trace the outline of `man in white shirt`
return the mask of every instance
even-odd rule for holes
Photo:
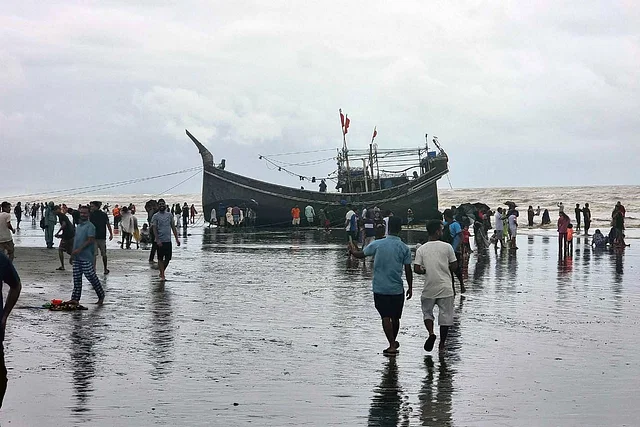
[[[348,241],[352,242],[357,243],[357,220],[356,222],[357,217],[352,207],[348,206],[349,209],[345,217],[345,230],[347,234],[347,238],[351,240]]]
[[[11,204],[5,201],[1,203],[0,222],[0,251],[4,251],[11,262],[14,260],[14,244],[12,238],[12,233],[15,233],[15,231],[11,224]]]
[[[438,321],[440,329],[440,338],[439,349],[442,353],[445,349],[445,344],[449,329],[453,325],[454,315],[454,301],[455,291],[451,281],[451,275],[457,268],[457,260],[452,246],[445,242],[441,241],[443,229],[441,221],[437,220],[427,222],[427,229],[429,236],[428,242],[417,249],[414,264],[414,272],[425,277],[424,286],[421,297],[421,303],[424,322],[429,335],[424,345],[425,351],[431,351],[437,338],[434,332],[434,320],[433,309],[436,304],[439,308],[439,314]]]
[[[385,223],[385,238],[389,233],[389,226],[388,228],[389,222],[389,218],[394,215],[393,214],[390,210],[388,210],[386,211],[383,219]]]

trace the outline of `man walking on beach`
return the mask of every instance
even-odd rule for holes
[[[461,244],[462,233],[462,229],[459,223],[453,219],[453,211],[450,209],[446,209],[443,214],[445,221],[444,225],[445,229],[443,232],[443,240],[448,243],[450,243],[457,259],[457,268],[451,275],[452,287],[454,283],[454,273],[460,283],[461,293],[465,293],[466,289],[464,285],[464,281],[462,273],[462,267],[463,261]]]
[[[104,300],[105,294],[94,268],[95,256],[95,239],[96,231],[95,227],[89,220],[89,206],[83,206],[79,209],[80,213],[80,223],[76,228],[73,250],[73,283],[74,285],[71,299],[68,304],[78,305],[81,299],[82,285],[82,276],[84,275],[92,285],[98,297],[97,304],[102,304]]]
[[[402,227],[402,220],[398,217],[390,217],[389,222],[389,235],[383,239],[376,240],[368,245],[363,251],[358,251],[354,241],[349,242],[349,252],[357,258],[365,258],[365,256],[374,256],[374,264],[372,288],[373,288],[375,306],[381,316],[383,330],[390,346],[384,350],[383,354],[391,356],[397,354],[399,345],[396,339],[398,334],[405,296],[404,286],[402,278],[402,270],[404,270],[408,286],[406,293],[406,300],[411,299],[413,278],[411,267],[411,253],[408,247],[398,236]]]
[[[54,209],[60,224],[60,228],[54,237],[61,239],[58,250],[61,266],[56,270],[65,271],[64,260],[64,253],[71,255],[73,251],[75,232],[75,228],[65,213],[62,212],[60,206],[56,206]],[[69,261],[72,262],[72,257]]]
[[[5,201],[1,203],[0,220],[0,253],[5,252],[10,261],[14,261],[14,255],[15,247],[12,239],[12,235],[15,231],[11,224],[11,204]]]
[[[53,248],[53,243],[54,229],[57,222],[57,217],[54,210],[54,204],[51,200],[47,205],[44,213],[45,233],[45,239],[47,246],[49,249]]]
[[[90,221],[94,226],[96,230],[95,235],[96,248],[95,255],[97,256],[98,249],[102,258],[104,271],[103,271],[105,275],[110,273],[107,267],[106,236],[106,231],[109,230],[109,241],[113,240],[113,231],[108,216],[101,208],[102,203],[99,201],[92,201],[90,204],[91,211],[90,216]],[[94,256],[94,270],[96,266],[96,259]]]
[[[450,281],[451,273],[457,270],[457,259],[452,246],[442,241],[443,226],[439,220],[432,220],[427,223],[427,230],[429,237],[428,242],[417,249],[414,264],[414,272],[425,276],[424,285],[421,297],[421,301],[424,323],[429,335],[424,345],[425,351],[432,351],[436,338],[434,331],[434,319],[433,310],[436,304],[439,308],[439,316],[438,321],[440,329],[440,337],[439,350],[443,353],[449,329],[453,325],[454,315],[454,301],[455,291]]]
[[[158,199],[158,205],[159,211],[154,215],[151,222],[153,232],[157,246],[158,264],[160,274],[159,276],[161,280],[165,281],[165,271],[172,257],[172,249],[171,234],[173,231],[177,246],[180,246],[180,241],[178,235],[177,229],[173,220],[171,213],[166,211],[166,203],[164,199]]]
[[[0,289],[3,282],[9,286],[9,290],[7,295],[7,299],[3,307],[2,292],[0,292],[0,408],[2,407],[2,403],[6,392],[8,380],[7,375],[7,371],[5,363],[3,341],[4,341],[6,325],[8,317],[16,303],[19,297],[21,290],[21,284],[20,279],[11,261],[0,251]]]

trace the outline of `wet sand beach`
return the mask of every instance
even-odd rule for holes
[[[421,279],[416,277],[414,298],[406,303],[400,333],[400,355],[390,359],[381,354],[386,345],[371,293],[372,262],[347,260],[342,232],[336,231],[328,236],[320,231],[286,231],[249,234],[190,228],[181,248],[176,248],[164,285],[147,263],[148,251],[121,250],[109,242],[111,275],[101,275],[107,294],[105,307],[92,306],[96,294],[85,280],[82,300],[90,309],[82,312],[52,312],[36,308],[53,298],[69,298],[72,285],[71,270],[56,273],[57,251],[44,249],[40,232],[26,227],[16,238],[16,265],[23,282],[23,293],[7,327],[5,350],[10,382],[0,418],[3,425],[142,425],[299,426],[303,425],[564,426],[636,425],[640,414],[636,394],[640,369],[638,317],[640,253],[636,242],[622,254],[591,250],[579,236],[572,259],[558,261],[556,236],[542,231],[518,237],[519,252],[470,256],[467,293],[456,297],[456,320],[446,355],[428,354],[422,349],[426,335],[420,312]],[[412,244],[425,236],[421,231],[407,231],[402,238]]]

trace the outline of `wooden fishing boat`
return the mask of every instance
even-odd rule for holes
[[[362,167],[349,167],[349,155],[354,163],[353,151],[346,150],[346,139],[343,149],[337,154],[338,168],[336,178],[338,192],[323,192],[289,187],[246,177],[226,170],[224,159],[219,165],[215,165],[212,153],[187,130],[186,133],[199,150],[203,163],[203,178],[202,201],[205,218],[209,222],[212,209],[216,209],[218,217],[223,216],[227,207],[237,206],[243,209],[249,208],[256,214],[255,225],[263,227],[286,227],[291,225],[291,209],[297,205],[300,209],[304,219],[304,208],[309,205],[313,206],[317,218],[322,208],[333,225],[338,226],[344,225],[347,208],[352,205],[358,213],[363,207],[369,208],[378,207],[382,212],[389,210],[404,219],[409,208],[413,211],[414,223],[438,217],[438,202],[437,181],[448,172],[448,157],[439,144],[437,138],[432,139],[437,151],[430,151],[428,143],[421,147],[410,149],[378,150],[373,141],[368,151],[361,151],[366,156]],[[397,165],[404,166],[401,171],[388,171],[383,168],[392,157]]]

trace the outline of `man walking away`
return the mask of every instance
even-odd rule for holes
[[[309,205],[308,204],[305,208],[305,215],[307,222],[308,226],[313,226],[314,223],[315,213],[313,206]]]
[[[134,230],[134,223],[131,212],[127,206],[123,206],[121,210],[120,226],[121,236],[121,248],[131,249],[131,243]]]
[[[412,299],[412,291],[413,275],[411,267],[411,253],[409,248],[398,236],[402,227],[402,220],[398,217],[389,217],[389,234],[386,238],[377,240],[371,243],[362,251],[357,250],[354,242],[349,242],[349,252],[358,259],[367,256],[374,256],[374,263],[372,287],[373,289],[375,306],[381,316],[383,330],[390,346],[384,350],[383,354],[393,356],[397,354],[399,345],[397,339],[404,302],[405,294],[402,273],[403,267],[408,287],[406,294],[406,300]]]
[[[182,212],[183,222],[182,224],[183,228],[187,228],[187,227],[189,220],[189,207],[187,203],[185,201],[184,204],[182,208]]]
[[[445,349],[445,344],[449,329],[453,325],[454,315],[454,301],[455,291],[450,282],[451,273],[457,270],[457,259],[451,245],[441,241],[443,228],[440,220],[430,220],[427,225],[427,230],[429,237],[428,242],[417,249],[414,264],[414,272],[425,276],[424,285],[421,297],[421,301],[424,323],[429,335],[424,345],[425,351],[432,351],[435,342],[433,309],[436,304],[439,309],[438,323],[440,328],[440,338],[439,349],[442,353]]]
[[[208,228],[212,227],[211,226],[211,225],[215,225],[217,222],[217,213],[215,208],[212,208],[210,215],[210,218]]]
[[[160,273],[159,277],[163,282],[165,279],[165,271],[172,257],[172,248],[171,235],[172,231],[178,247],[180,243],[176,227],[173,220],[173,216],[168,212],[166,212],[166,202],[162,199],[158,199],[158,205],[159,211],[154,215],[151,222],[153,232],[157,246],[158,262]]]
[[[22,219],[23,212],[21,204],[21,202],[17,202],[17,203],[14,209],[14,213],[16,217],[17,222],[16,231],[20,231],[20,223]]]
[[[107,265],[106,238],[106,231],[109,230],[109,241],[113,240],[113,231],[107,214],[101,210],[101,201],[92,201],[90,204],[91,211],[90,216],[90,221],[96,229],[95,236],[96,247],[95,254],[97,256],[99,250],[103,262],[104,274],[110,274]],[[96,259],[94,256],[94,270],[96,266]]]
[[[4,341],[6,325],[8,317],[16,303],[19,297],[21,290],[21,284],[20,279],[11,261],[0,251],[0,289],[4,281],[9,287],[6,302],[3,307],[2,292],[0,292],[0,380],[0,408],[2,407],[2,403],[6,392],[8,380],[7,377],[7,371],[5,363],[3,341]]]
[[[14,260],[15,245],[12,239],[12,235],[15,231],[11,224],[11,204],[5,201],[1,203],[0,222],[0,253],[5,252],[10,261]]]
[[[45,219],[45,238],[47,246],[49,249],[53,248],[53,243],[54,229],[57,222],[57,217],[54,210],[54,203],[50,201],[47,205],[44,215]]]
[[[54,237],[61,239],[58,250],[61,266],[56,270],[65,271],[64,262],[64,254],[65,252],[71,256],[73,249],[75,233],[75,228],[66,214],[62,212],[60,206],[55,206],[55,212],[59,220],[60,228]],[[72,263],[72,257],[69,262]]]
[[[364,220],[364,236],[363,249],[375,240],[376,235],[375,224],[373,219],[371,218],[372,214],[371,210],[366,211],[366,216]]]
[[[147,212],[147,222],[150,226],[150,233],[151,249],[149,257],[149,264],[153,264],[157,249],[156,238],[153,228],[151,225],[153,216],[158,212],[158,205],[156,200],[150,199],[145,205],[145,209]],[[169,213],[171,214],[173,218],[173,214]]]
[[[581,217],[582,209],[580,209],[580,205],[578,204],[577,203],[575,208],[576,226],[576,231],[579,231],[581,228]]]
[[[101,305],[104,301],[105,294],[94,268],[95,254],[95,239],[96,231],[95,227],[89,220],[89,206],[83,206],[79,209],[80,213],[80,223],[76,228],[73,250],[73,290],[71,299],[68,304],[78,305],[81,299],[82,285],[82,276],[84,275],[92,285],[98,297],[97,304]]]
[[[465,293],[466,289],[464,283],[462,272],[462,266],[463,260],[461,251],[462,249],[460,244],[462,236],[462,229],[459,223],[453,219],[453,212],[449,209],[444,210],[444,218],[445,220],[442,240],[451,244],[457,259],[457,268],[454,273],[460,282],[461,293]],[[454,283],[454,274],[451,275],[452,287]]]
[[[589,206],[589,203],[585,203],[584,207],[582,210],[584,222],[584,227],[585,235],[588,235],[589,227],[590,229],[591,219],[591,214]]]

